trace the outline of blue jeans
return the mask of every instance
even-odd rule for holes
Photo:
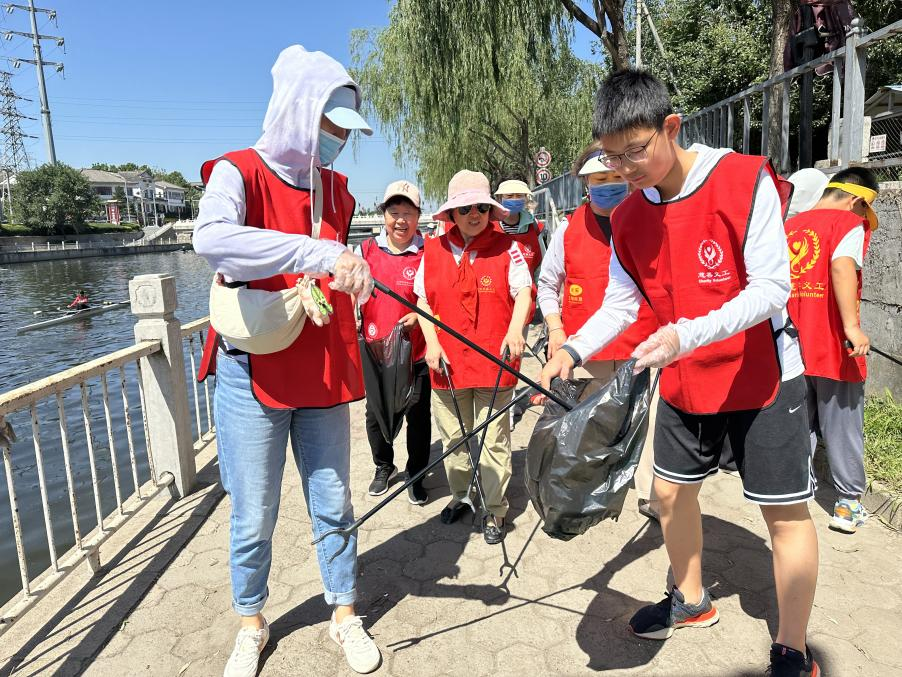
[[[218,355],[215,396],[215,420],[221,481],[232,502],[230,525],[230,570],[234,609],[241,616],[252,616],[262,611],[268,596],[267,582],[272,562],[272,537],[279,511],[282,479],[289,438],[300,475],[314,534],[350,524],[354,520],[349,487],[350,458],[350,428],[349,405],[345,404],[326,409],[273,409],[261,404],[253,394],[247,366],[220,351]],[[357,554],[356,534],[351,536],[347,548],[330,563],[328,559],[342,547],[343,539],[336,534],[317,545],[317,555],[327,603],[331,605],[350,605],[356,600]]]

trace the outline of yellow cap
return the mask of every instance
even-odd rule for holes
[[[835,188],[843,191],[855,196],[863,199],[867,205],[866,210],[867,219],[871,230],[876,230],[878,227],[878,218],[872,207],[872,203],[876,198],[879,193],[869,188],[856,184],[841,182],[831,182],[827,184],[826,188]]]

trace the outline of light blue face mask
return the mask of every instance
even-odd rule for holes
[[[342,149],[345,144],[344,140],[329,133],[322,129],[319,130],[319,155],[321,166],[331,165],[339,155]]]
[[[602,184],[589,186],[589,195],[591,203],[598,208],[603,209],[611,209],[617,206],[627,195],[627,187],[626,183],[606,183]]]
[[[518,214],[522,212],[525,207],[526,202],[525,198],[510,198],[506,199],[502,199],[502,206],[509,210],[513,214]]]

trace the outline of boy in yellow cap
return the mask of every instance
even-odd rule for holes
[[[787,308],[800,337],[807,381],[810,436],[813,455],[819,433],[825,444],[833,482],[838,494],[830,527],[850,534],[865,523],[868,514],[859,501],[866,488],[863,433],[865,358],[870,346],[868,336],[861,330],[859,313],[863,260],[878,220],[872,206],[880,188],[872,172],[864,168],[853,167],[835,174],[814,207],[787,220],[785,224],[789,249],[792,286]]]

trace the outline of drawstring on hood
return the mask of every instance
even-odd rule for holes
[[[321,51],[309,52],[299,45],[293,45],[281,51],[272,69],[273,91],[263,123],[263,133],[253,147],[278,175],[299,187],[306,183],[312,191],[311,212],[314,236],[319,234],[323,208],[323,185],[320,171],[319,138],[321,119],[327,102],[334,91],[343,86],[353,90],[355,95],[355,107],[359,109],[361,98],[358,86],[339,62]],[[330,198],[334,209],[334,191],[330,180]]]

